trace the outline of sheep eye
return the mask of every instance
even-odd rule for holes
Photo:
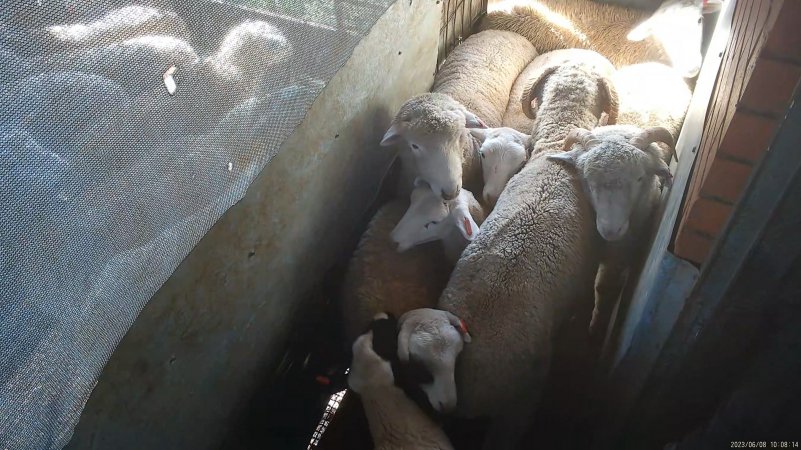
[[[416,144],[412,144],[412,146],[411,144],[412,148],[417,150],[418,148],[419,150],[419,146]]]
[[[703,17],[699,17],[698,20],[698,22],[699,24],[703,22]]]
[[[640,176],[637,180],[638,182],[642,182],[644,177],[642,176]]]
[[[433,221],[426,223],[424,227],[424,228],[429,229],[427,228],[431,225],[434,225],[438,223],[438,221]]]
[[[483,160],[485,157],[486,156],[484,152],[479,152],[480,155]]]

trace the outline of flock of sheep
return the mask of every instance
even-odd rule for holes
[[[348,346],[352,344],[353,358],[348,379],[351,389],[361,396],[376,448],[452,448],[447,436],[422,409],[469,418],[487,417],[492,420],[483,445],[487,450],[516,448],[536,409],[552,361],[555,331],[573,316],[585,321],[587,346],[603,335],[627,275],[647,242],[663,190],[671,185],[670,161],[691,93],[682,71],[645,58],[618,69],[607,57],[589,49],[556,49],[537,56],[536,43],[510,30],[487,29],[472,36],[454,50],[437,73],[431,92],[409,99],[399,110],[380,145],[398,147],[402,171],[395,198],[376,213],[352,258],[344,282],[342,313]],[[422,408],[405,394],[416,390],[425,393]],[[388,327],[394,332],[379,343],[376,330]],[[700,3],[693,11],[700,18]]]

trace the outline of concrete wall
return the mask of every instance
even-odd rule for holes
[[[386,12],[317,99],[303,123],[283,145],[280,153],[255,181],[244,198],[216,224],[147,305],[110,360],[91,395],[69,448],[140,449],[144,448],[199,449],[217,447],[233,417],[279,357],[295,320],[302,317],[303,301],[336,257],[373,197],[394,155],[376,146],[394,113],[409,96],[429,89],[435,70],[441,7],[436,2],[399,0]]]

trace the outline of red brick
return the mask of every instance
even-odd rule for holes
[[[733,203],[738,200],[749,179],[752,170],[752,166],[718,158],[712,163],[708,174],[701,188],[701,195],[708,197],[716,197]]]
[[[674,247],[674,253],[678,257],[692,262],[700,266],[706,259],[713,245],[713,240],[705,236],[699,234],[690,228],[684,227],[678,233]]]
[[[734,116],[719,149],[719,153],[725,154],[754,163],[765,153],[773,138],[779,121],[741,111],[737,111]]]
[[[771,31],[763,53],[767,56],[789,59],[801,63],[801,1],[795,0],[784,0],[782,8]]]
[[[768,114],[778,118],[784,115],[801,76],[801,68],[788,63],[775,61],[760,57],[757,62],[738,106],[743,105],[754,111],[764,114]]]
[[[687,218],[686,225],[711,236],[718,236],[731,215],[732,207],[728,205],[714,200],[700,198],[692,205]]]

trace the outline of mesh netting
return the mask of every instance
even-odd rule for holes
[[[66,444],[104,364],[143,306],[220,216],[239,199],[303,118],[310,104],[393,0],[244,0],[238,1],[4,0],[0,12],[0,325],[0,449],[57,449]],[[165,84],[165,71],[174,66],[175,91],[171,96]]]

